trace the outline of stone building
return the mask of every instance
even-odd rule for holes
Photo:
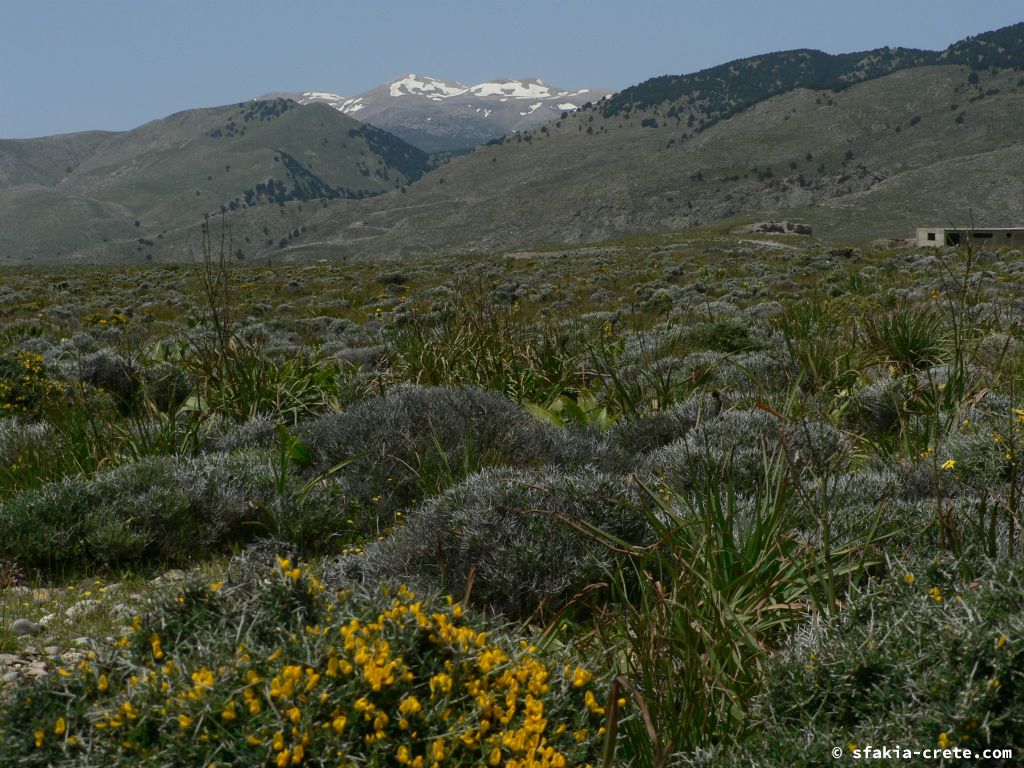
[[[917,232],[917,247],[936,246],[934,247],[966,245],[969,241],[976,246],[985,248],[1018,247],[1024,246],[1024,227],[1006,228],[991,228],[967,227],[963,228],[941,227],[918,227]]]

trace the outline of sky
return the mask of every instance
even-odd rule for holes
[[[353,96],[408,72],[472,84],[500,77],[540,77],[553,86],[621,88],[657,75],[688,73],[737,58],[791,48],[814,48],[836,54],[891,45],[938,50],[963,37],[1024,21],[1021,0],[774,0],[300,0],[0,0],[0,138],[20,138],[95,129],[124,130],[183,109],[243,101],[270,91],[323,90]]]

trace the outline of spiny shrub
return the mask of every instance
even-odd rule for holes
[[[857,391],[844,415],[849,426],[863,431],[872,436],[885,435],[895,430],[906,416],[912,395],[912,384],[906,379],[886,375],[876,379]]]
[[[802,633],[771,668],[768,684],[737,746],[716,755],[713,764],[789,766],[822,763],[837,744],[849,758],[853,749],[870,745],[912,744],[916,748],[984,748],[1016,746],[1024,742],[1024,571],[1019,561],[986,566],[968,583],[954,581],[939,568],[894,568],[891,577],[856,596],[843,611]],[[986,762],[990,765],[1016,765],[1015,759]]]
[[[703,422],[684,437],[649,454],[642,464],[643,470],[653,475],[660,486],[668,489],[694,485],[724,470],[730,475],[737,489],[749,490],[762,479],[764,456],[782,448],[795,467],[821,471],[835,468],[836,463],[841,462],[849,446],[839,431],[825,423],[807,420],[782,421],[778,416],[759,409],[726,411],[717,418]]]
[[[404,588],[330,597],[318,583],[282,557],[267,584],[254,588],[233,588],[218,584],[187,583],[177,595],[167,595],[135,622],[133,632],[74,668],[61,670],[39,685],[19,687],[0,707],[0,754],[18,765],[121,766],[205,765],[272,766],[501,766],[553,768],[597,763],[603,712],[590,672],[566,656],[543,654],[464,611],[460,604],[419,596]]]
[[[143,376],[147,396],[160,411],[167,413],[174,411],[188,399],[192,392],[193,385],[187,374],[179,367],[170,363],[161,363],[144,371]]]
[[[478,468],[493,465],[530,466],[549,464],[571,466],[609,461],[608,450],[591,432],[557,428],[541,422],[497,392],[459,388],[402,386],[381,397],[364,400],[345,412],[324,417],[303,431],[302,438],[309,449],[315,470],[322,471],[349,460],[343,472],[354,495],[381,512],[387,525],[393,512],[440,491]]]
[[[623,540],[639,543],[649,534],[649,527],[625,478],[587,469],[573,473],[550,469],[534,472],[503,468],[487,470],[471,476],[411,513],[405,523],[388,538],[370,546],[362,556],[349,556],[338,563],[337,573],[375,583],[382,579],[404,581],[461,595],[471,588],[471,601],[518,619],[557,612],[581,589],[600,579],[614,563],[614,554],[588,531],[595,526]]]
[[[783,391],[787,388],[788,384],[796,378],[796,372],[791,369],[789,359],[774,353],[763,351],[749,351],[731,356],[718,367],[717,371],[723,386],[737,390],[756,390],[769,393]]]
[[[942,468],[944,463],[936,458],[933,449],[929,449],[909,459],[903,459],[886,463],[876,459],[871,461],[872,467],[887,466],[896,474],[897,482],[895,493],[896,498],[906,501],[932,500],[937,497],[944,498],[955,495],[959,490],[954,473]]]
[[[276,445],[278,440],[277,427],[274,417],[268,414],[256,416],[246,422],[238,423],[225,417],[212,419],[204,442],[204,449],[211,451],[232,452],[242,450],[267,449]]]
[[[976,428],[967,428],[946,438],[937,450],[941,466],[949,470],[960,485],[983,491],[1010,477],[1013,472],[1021,470],[1022,455],[1014,455],[1022,448],[1020,436],[1017,441],[1016,450],[1009,448],[1000,432],[989,429],[985,424]]]
[[[807,469],[813,474],[822,474],[845,467],[849,461],[850,442],[842,432],[826,422],[805,418],[797,418],[786,421],[780,433],[782,445],[791,464],[798,468]]]
[[[644,468],[658,478],[667,487],[690,485],[727,467],[738,488],[750,488],[761,475],[763,454],[767,443],[776,444],[780,433],[778,418],[761,410],[744,411],[727,411],[714,420],[708,421],[682,438],[648,455],[644,463]]]
[[[247,584],[252,585],[267,584],[274,575],[274,569],[281,557],[294,561],[299,559],[300,553],[293,543],[274,537],[256,539],[230,558],[225,573],[226,582],[231,585]]]
[[[664,446],[684,436],[703,419],[715,419],[722,407],[721,398],[711,395],[697,396],[664,410],[655,410],[636,418],[623,418],[616,422],[609,431],[609,436],[613,442],[632,455],[639,455]]]
[[[122,407],[128,407],[133,403],[141,381],[141,374],[136,364],[122,355],[110,349],[102,349],[83,358],[80,364],[78,376],[79,380],[110,393],[116,398]]]
[[[22,493],[0,505],[0,526],[5,534],[0,543],[0,555],[15,557],[24,565],[43,569],[136,562],[184,562],[221,551],[233,542],[245,541],[269,527],[283,530],[305,547],[315,549],[331,535],[352,528],[346,521],[348,511],[343,490],[336,484],[318,484],[307,494],[300,494],[293,482],[282,489],[270,454],[244,451],[237,454],[211,454],[194,459],[176,456],[147,459],[87,478],[70,478]]]

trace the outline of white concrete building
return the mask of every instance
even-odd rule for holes
[[[992,228],[968,227],[962,228],[940,227],[918,227],[917,232],[917,243],[918,247],[932,246],[936,247],[965,245],[969,242],[978,247],[993,248],[1024,246],[1024,227],[1008,228]]]

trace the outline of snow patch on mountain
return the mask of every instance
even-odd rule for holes
[[[326,92],[303,92],[303,97],[311,101],[343,101],[346,97],[334,93]]]
[[[399,97],[407,95],[415,95],[424,96],[433,100],[439,100],[461,95],[467,92],[467,88],[459,83],[442,81],[428,76],[421,78],[412,73],[388,83],[389,92],[392,97]]]
[[[564,91],[558,92],[554,91],[539,79],[531,80],[502,80],[478,84],[471,87],[468,92],[484,97],[489,96],[501,96],[518,99],[546,99],[564,95]]]

